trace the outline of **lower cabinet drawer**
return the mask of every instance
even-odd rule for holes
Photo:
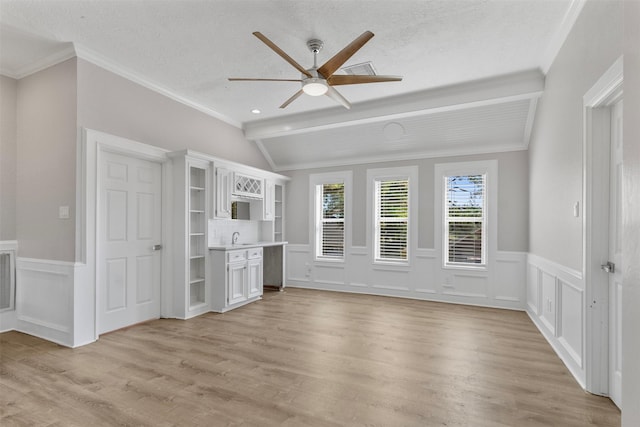
[[[260,246],[259,248],[252,248],[247,250],[247,258],[250,259],[262,258],[263,250]]]
[[[240,250],[236,251],[231,251],[227,252],[227,263],[230,263],[239,261],[246,260],[247,252],[248,251],[243,250]]]

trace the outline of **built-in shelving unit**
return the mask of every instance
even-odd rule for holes
[[[210,287],[208,245],[208,223],[212,213],[212,187],[211,172],[213,168],[212,161],[201,157],[196,153],[184,151],[169,154],[172,159],[170,171],[173,190],[171,223],[174,231],[171,247],[174,262],[171,268],[173,275],[171,291],[173,298],[163,307],[162,316],[186,319],[208,312],[210,308]]]
[[[274,229],[274,241],[280,242],[285,240],[283,227],[284,221],[284,205],[283,201],[284,197],[284,186],[276,184],[274,192],[274,201],[275,205],[274,210],[274,221],[273,225]]]
[[[207,244],[205,231],[207,226],[206,203],[207,199],[206,188],[206,169],[194,166],[189,166],[189,198],[188,202],[189,210],[189,223],[188,227],[189,231],[189,300],[188,302],[190,310],[206,304],[206,265]]]

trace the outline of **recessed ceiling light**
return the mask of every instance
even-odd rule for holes
[[[256,108],[255,108],[251,110],[251,113],[256,114],[260,114],[261,112],[261,110]]]

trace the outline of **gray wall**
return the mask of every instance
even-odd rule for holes
[[[19,80],[17,94],[17,186],[16,207],[17,211],[16,230],[20,256],[24,257],[66,261],[73,261],[75,256],[75,214],[76,112],[76,59],[71,59]],[[71,206],[71,219],[58,219],[58,206]]]
[[[86,127],[171,150],[191,149],[264,169],[270,170],[268,163],[255,144],[246,140],[241,130],[80,59],[73,58],[12,83],[11,79],[2,78],[2,112],[8,108],[7,120],[9,124],[5,130],[3,113],[2,132],[2,183],[1,191],[2,239],[17,239],[20,257],[65,261],[75,261],[75,248],[76,146],[79,127]],[[16,185],[12,196],[11,189],[11,170],[3,163],[11,163],[11,148],[17,152],[14,158]],[[71,206],[71,219],[58,219],[58,206]],[[11,224],[11,204],[15,206],[17,218],[15,228]],[[11,90],[15,93],[14,121],[11,118]],[[14,141],[11,145],[11,122],[17,122]],[[16,229],[14,236],[4,229]],[[4,172],[10,177],[5,181]],[[9,96],[4,96],[5,88]]]
[[[640,56],[640,2],[625,2],[624,97],[624,141],[623,145],[624,159],[623,228],[624,232],[623,249],[624,258],[622,328],[623,398],[622,427],[640,426],[640,405],[626,402],[640,402],[640,339],[638,335],[638,325],[640,325],[640,256],[640,119]]]
[[[16,240],[16,174],[17,152],[17,121],[16,117],[17,95],[17,81],[8,77],[0,76],[0,240]]]
[[[282,172],[293,179],[287,186],[286,199],[286,240],[294,244],[309,244],[309,174],[349,170],[353,171],[353,225],[352,242],[354,246],[366,246],[366,169],[377,168],[417,165],[419,170],[418,221],[418,248],[434,248],[434,164],[442,163],[497,159],[499,179],[498,188],[498,250],[507,251],[528,251],[528,164],[528,155],[526,151],[481,155],[420,159],[414,160],[295,171]]]
[[[530,218],[529,233],[531,253],[578,271],[582,271],[582,235],[583,217],[573,217],[573,206],[576,201],[582,203],[583,96],[622,53],[622,3],[617,1],[588,1],[547,74],[544,93],[538,105],[529,151],[530,155]]]
[[[84,60],[78,58],[78,126],[89,128],[174,151],[188,148],[197,151],[267,170],[272,169],[254,142],[247,141],[240,129],[228,124],[121,77]]]

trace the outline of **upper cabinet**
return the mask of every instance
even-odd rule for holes
[[[274,219],[275,203],[275,183],[271,180],[264,179],[264,187],[263,210],[263,220],[270,221]]]
[[[263,181],[262,179],[236,172],[234,176],[233,195],[235,196],[252,198],[263,199]]]
[[[231,199],[233,172],[224,167],[215,167],[215,194],[214,198],[215,202],[214,217],[221,219],[231,219]]]

